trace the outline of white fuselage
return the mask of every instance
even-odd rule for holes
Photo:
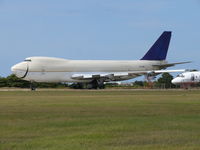
[[[89,82],[92,80],[83,80],[85,81],[76,80],[72,79],[72,75],[79,73],[83,73],[81,74],[88,73],[102,73],[100,74],[107,73],[119,73],[135,71],[142,71],[153,70],[162,69],[158,67],[158,66],[162,64],[166,64],[168,62],[164,61],[155,61],[141,60],[131,61],[109,60],[70,60],[58,58],[44,57],[30,57],[25,59],[25,61],[15,65],[12,68],[13,73],[22,78],[25,80],[39,82]],[[126,80],[131,78],[133,77],[129,77],[125,78],[120,79],[122,80]]]
[[[194,71],[192,72],[187,72],[180,74],[175,78],[172,80],[172,83],[177,85],[186,84],[192,84],[199,83],[200,81],[200,72],[198,71]]]

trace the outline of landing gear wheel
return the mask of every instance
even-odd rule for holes
[[[36,90],[36,86],[32,81],[30,84],[30,89],[31,91],[35,91]]]

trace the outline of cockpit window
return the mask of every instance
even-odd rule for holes
[[[32,60],[30,59],[26,59],[23,61],[27,61],[30,62]]]
[[[180,74],[176,77],[182,77],[183,79],[184,75],[182,74]]]

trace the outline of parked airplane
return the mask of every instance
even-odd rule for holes
[[[166,58],[171,37],[171,32],[165,31],[154,44],[144,56],[139,60],[122,61],[116,60],[70,60],[58,58],[48,57],[27,57],[24,61],[19,63],[15,65],[11,68],[12,71],[16,76],[28,81],[35,82],[73,82],[81,84],[87,83],[86,84],[88,88],[103,88],[104,82],[115,81],[119,81],[131,79],[142,75],[153,76],[165,72],[171,72],[184,71],[182,70],[159,70],[161,69],[165,69],[172,66],[179,64],[187,63],[189,62],[169,63],[166,60]]]
[[[170,82],[174,83],[172,84],[179,85],[184,88],[189,88],[191,85],[200,83],[200,71],[194,71],[190,72],[185,72],[181,74],[180,74]]]

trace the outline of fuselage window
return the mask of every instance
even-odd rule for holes
[[[30,63],[31,59],[26,59],[23,61],[29,61]]]

